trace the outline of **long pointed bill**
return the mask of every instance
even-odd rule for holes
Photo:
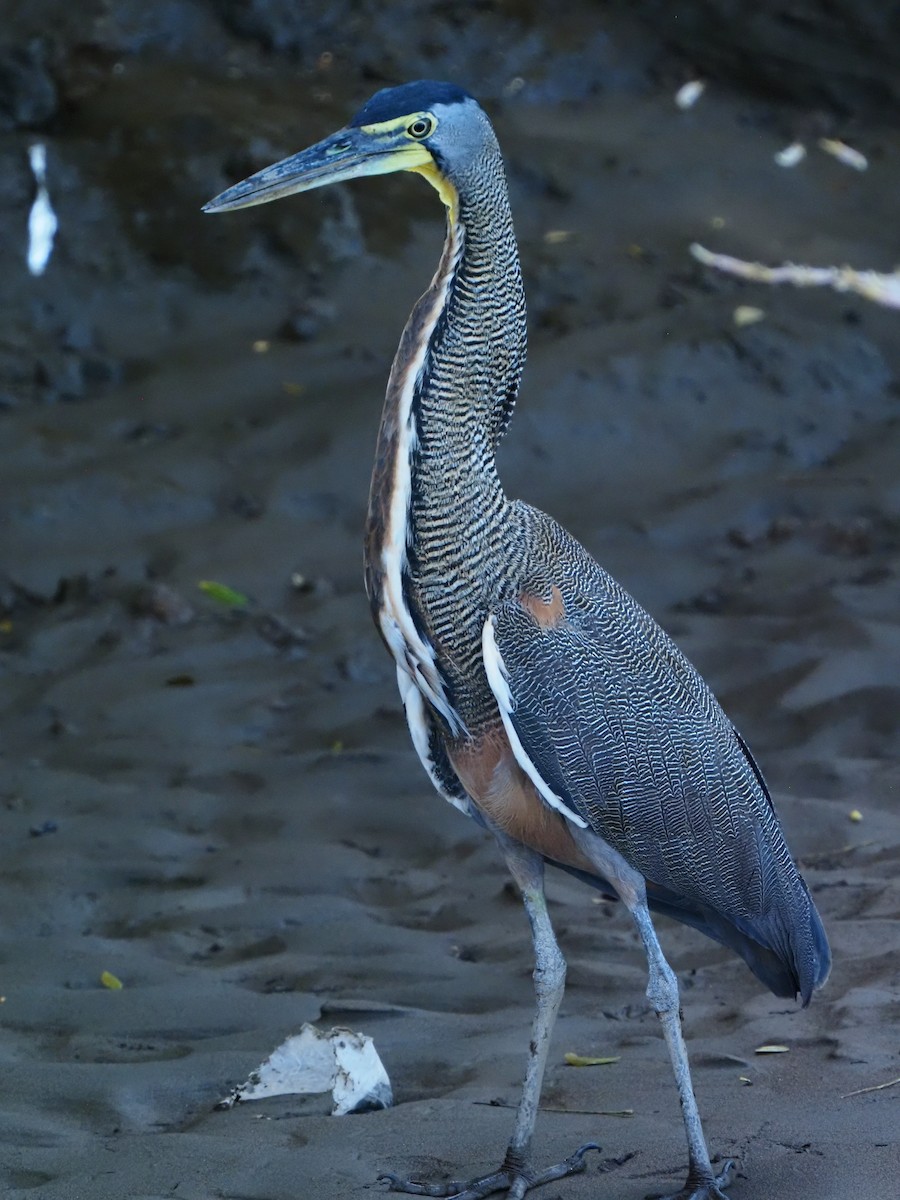
[[[414,170],[433,163],[431,156],[424,147],[414,142],[398,143],[396,134],[375,133],[372,128],[344,128],[319,143],[260,171],[223,192],[202,207],[204,212],[215,213],[262,204],[281,197],[356,178],[405,170]]]

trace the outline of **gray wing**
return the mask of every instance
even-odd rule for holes
[[[740,942],[747,937],[773,953],[791,978],[781,989],[808,995],[827,973],[827,943],[806,888],[795,867],[763,779],[738,734],[703,680],[654,620],[559,527],[542,516],[547,569],[490,614],[485,639],[486,667],[513,743],[519,743],[523,763],[547,799],[592,827],[647,879],[650,902],[739,950],[761,978],[765,976]]]

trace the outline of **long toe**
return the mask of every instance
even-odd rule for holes
[[[729,1158],[715,1177],[707,1180],[696,1181],[690,1178],[684,1188],[677,1193],[669,1196],[648,1198],[648,1200],[731,1200],[725,1195],[725,1190],[732,1181],[735,1169],[735,1161]]]
[[[494,1193],[509,1190],[512,1180],[508,1171],[503,1170],[469,1181],[454,1180],[441,1183],[428,1183],[405,1179],[393,1173],[384,1173],[378,1177],[378,1182],[388,1182],[388,1191],[428,1197],[440,1197],[449,1200],[480,1200]]]
[[[499,1171],[470,1181],[450,1181],[442,1183],[428,1183],[404,1179],[393,1173],[386,1173],[379,1176],[379,1182],[388,1182],[388,1191],[428,1197],[439,1197],[448,1200],[482,1200],[492,1194],[506,1191],[509,1200],[520,1200],[533,1189],[549,1182],[582,1172],[586,1169],[585,1156],[589,1150],[601,1150],[597,1143],[588,1143],[561,1162],[540,1170],[533,1170],[524,1166],[510,1167],[505,1164]]]

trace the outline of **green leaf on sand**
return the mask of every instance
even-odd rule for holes
[[[222,583],[208,580],[203,580],[198,583],[199,589],[213,600],[226,607],[241,607],[248,604],[248,598],[241,593]]]

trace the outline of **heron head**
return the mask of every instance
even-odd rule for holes
[[[269,166],[220,194],[204,206],[204,212],[220,212],[261,204],[288,195],[356,178],[410,170],[422,174],[438,190],[452,214],[456,205],[455,170],[462,161],[471,159],[486,136],[492,136],[487,118],[475,100],[466,91],[448,83],[421,81],[382,90],[375,94],[343,128],[313,146]]]

